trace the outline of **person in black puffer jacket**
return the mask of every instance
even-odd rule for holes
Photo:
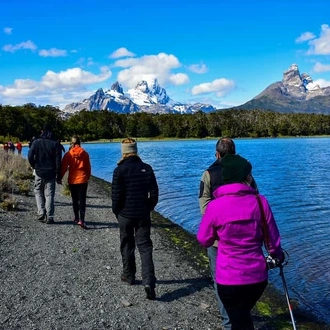
[[[156,280],[153,260],[152,255],[153,248],[152,241],[150,237],[151,222],[150,213],[158,203],[158,197],[159,193],[158,186],[152,167],[148,164],[144,163],[137,154],[137,144],[134,139],[128,138],[123,140],[121,145],[122,157],[113,173],[112,186],[112,210],[118,220],[120,232],[120,249],[122,257],[123,267],[123,272],[121,276],[121,280],[131,285],[135,282],[136,267],[135,258],[135,242],[140,253],[142,270],[142,280],[148,299],[155,300],[155,288]]]
[[[34,140],[28,152],[28,160],[35,173],[35,178],[34,189],[38,212],[38,220],[50,224],[54,223],[54,199],[56,184],[56,179],[58,183],[60,183],[61,175],[61,152],[59,144],[54,138],[49,126],[45,125],[39,138]]]

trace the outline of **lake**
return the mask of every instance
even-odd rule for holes
[[[235,139],[237,153],[249,160],[253,166],[253,175],[257,182],[260,193],[266,196],[271,206],[281,234],[283,248],[288,251],[290,258],[289,264],[283,268],[291,299],[297,299],[303,308],[314,313],[319,318],[330,324],[330,260],[329,256],[330,240],[330,203],[329,196],[330,174],[329,168],[330,154],[330,138],[278,138],[274,139]],[[198,201],[199,184],[202,173],[215,159],[215,148],[216,140],[165,141],[138,142],[138,152],[142,159],[153,167],[160,189],[160,199],[155,210],[192,233],[196,233],[201,216]],[[111,182],[113,171],[120,156],[120,143],[89,143],[82,145],[90,155],[93,175]],[[270,272],[270,280],[284,294],[281,280],[277,269]]]

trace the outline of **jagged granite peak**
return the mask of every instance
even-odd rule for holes
[[[149,88],[148,82],[144,80],[138,83],[134,89],[128,89],[127,93],[132,101],[138,105],[143,106],[158,104],[166,105],[171,101],[167,94],[165,89],[160,86],[157,79],[154,79]]]
[[[167,94],[165,89],[160,86],[157,79],[154,79],[149,85],[147,81],[140,81],[134,89],[130,89],[125,94],[120,83],[117,81],[111,86],[110,90],[104,92],[102,88],[98,89],[95,93],[88,98],[82,101],[69,104],[62,111],[68,114],[83,110],[107,110],[119,113],[147,112],[152,113],[194,113],[199,111],[208,112],[214,111],[217,109],[211,105],[202,103],[188,104],[173,101]]]
[[[302,81],[299,70],[298,66],[296,64],[292,64],[288,70],[284,71],[282,81],[284,85],[290,86],[294,86],[299,87],[302,85]]]
[[[113,84],[112,83],[111,90],[112,90],[120,94],[124,94],[122,85],[117,81]]]
[[[149,93],[149,89],[147,81],[143,80],[137,84],[135,88],[137,90],[141,91],[143,93]]]
[[[326,113],[330,113],[330,86],[321,88],[318,84],[314,83],[313,79],[309,74],[305,73],[300,74],[298,66],[299,65],[293,64],[283,73],[283,79],[270,85],[263,91],[251,100],[242,105],[234,108],[257,109],[265,109],[283,112],[293,112]]]
[[[306,86],[311,83],[313,83],[313,80],[311,76],[305,73],[302,73],[301,76],[302,81],[304,85],[305,86]]]

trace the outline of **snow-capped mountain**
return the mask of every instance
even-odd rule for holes
[[[283,74],[283,79],[270,85],[258,95],[251,100],[242,105],[234,108],[251,109],[265,109],[283,112],[287,112],[300,113],[304,112],[313,113],[330,113],[330,87],[321,87],[313,81],[312,77],[305,73],[300,74],[298,66],[296,64],[292,64],[289,69],[285,70]]]
[[[152,113],[193,113],[199,111],[210,112],[216,110],[212,105],[199,103],[191,104],[185,104],[173,101],[167,94],[165,89],[161,87],[156,78],[149,87],[146,81],[139,82],[134,89],[129,89],[125,94],[122,87],[118,82],[114,83],[109,90],[105,91],[101,88],[88,98],[82,101],[69,104],[63,109],[63,112],[68,113],[73,113],[84,109],[89,110],[107,110],[119,113],[147,112]]]
[[[157,104],[161,104],[165,105],[169,103],[170,99],[166,92],[164,88],[160,87],[157,80],[155,79],[149,89],[148,83],[145,81],[138,83],[134,89],[129,89],[126,93],[131,100],[136,104],[140,106],[145,106]]]

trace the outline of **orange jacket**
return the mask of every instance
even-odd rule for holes
[[[22,144],[19,142],[17,142],[16,147],[17,150],[20,151],[22,150]]]
[[[75,145],[67,152],[65,154],[62,160],[61,178],[63,178],[68,168],[69,169],[68,180],[68,184],[74,184],[87,183],[91,175],[91,167],[89,158],[89,154],[79,145]]]

